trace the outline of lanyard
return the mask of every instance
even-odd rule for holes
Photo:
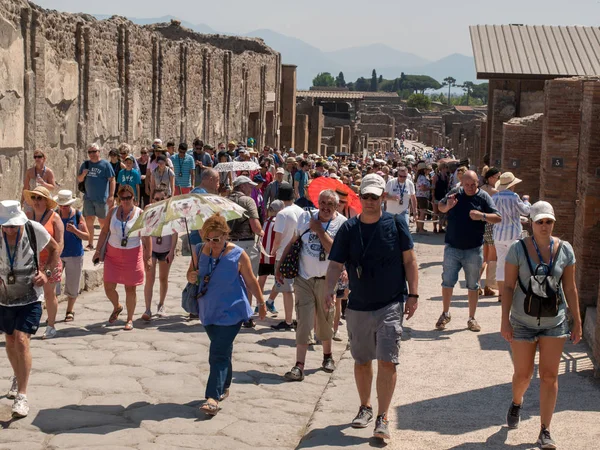
[[[131,214],[133,211],[133,209],[130,211],[125,221],[123,221],[123,209],[121,209],[121,218],[120,223],[121,221],[122,234],[122,238],[125,239],[126,237],[126,232],[125,232],[128,221],[129,222]]]
[[[5,233],[3,233],[4,240],[9,261],[10,269],[11,274],[14,270],[14,263],[16,259],[16,255],[18,250],[18,241],[19,243],[21,229],[19,228],[18,232],[17,233],[17,237],[15,243],[15,247],[14,252],[15,253],[11,254],[8,242],[8,240]]]
[[[41,172],[40,177],[43,179],[44,176],[46,171],[46,166],[44,166]],[[37,179],[37,169],[38,168],[34,167],[34,173]]]
[[[548,270],[549,273],[552,268],[553,262],[553,253],[554,241],[551,237],[550,244],[550,257],[549,262],[547,266]],[[543,259],[540,251],[534,237],[532,235],[532,241],[540,262],[540,264],[546,266]]]
[[[43,221],[46,215],[50,210],[45,210],[45,211],[42,216],[40,220],[39,221],[40,224],[43,224]],[[34,210],[33,215],[33,220],[36,221],[36,215]]]
[[[360,256],[361,261],[363,260],[365,255],[367,251],[374,239],[374,238],[377,233],[377,229],[374,230],[365,248],[363,240],[361,223],[360,216],[359,218],[358,223],[359,233],[361,245],[361,258]],[[361,264],[361,262],[358,263]]]
[[[178,155],[177,159],[179,164],[179,175],[180,177],[183,176],[183,165],[185,162],[186,157],[184,156],[183,160],[179,155]]]
[[[210,250],[208,268],[209,270],[207,276],[211,276],[212,273],[216,268],[222,257],[227,246],[228,245],[224,245],[223,249],[222,249],[218,258],[213,262],[212,251],[213,250]]]
[[[400,184],[398,183],[400,190],[400,195],[401,199],[403,198],[404,194],[406,191],[406,180],[400,188]]]

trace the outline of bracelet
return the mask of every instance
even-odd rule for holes
[[[419,297],[419,295],[415,294],[408,294],[409,299],[410,298],[414,298],[418,299]]]
[[[263,303],[258,303],[258,306],[265,306],[266,304],[266,302],[261,302]]]

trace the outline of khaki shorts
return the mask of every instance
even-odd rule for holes
[[[294,279],[288,279],[284,278],[284,283],[280,285],[276,278],[274,284],[274,290],[278,293],[293,293],[294,291]],[[275,266],[276,268],[279,264],[279,261],[276,261]]]
[[[326,283],[325,279],[313,278],[307,280],[299,276],[295,280],[294,286],[295,290],[296,314],[297,321],[296,336],[296,344],[302,344],[307,345],[310,341],[310,335],[315,322],[315,312],[316,314],[316,338],[322,341],[327,341],[333,339],[333,324],[335,308],[331,308],[327,313],[324,310],[325,301]]]

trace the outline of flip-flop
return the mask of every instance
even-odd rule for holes
[[[220,410],[221,409],[218,404],[210,402],[211,403],[207,402],[202,405],[200,409],[208,415],[212,416],[216,416],[217,414]]]
[[[133,330],[134,327],[133,326],[132,321],[128,321],[122,330],[129,331]]]
[[[119,306],[116,310],[113,311],[109,318],[109,324],[111,324],[115,322],[120,314],[123,310],[123,306]]]
[[[72,311],[66,313],[65,320],[63,321],[67,322],[71,322],[74,321],[75,315],[76,314]]]

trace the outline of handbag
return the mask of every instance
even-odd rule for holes
[[[519,276],[518,280],[520,288],[525,295],[524,304],[524,311],[527,315],[538,318],[538,326],[540,325],[541,317],[554,317],[558,314],[559,306],[563,301],[561,289],[561,278],[557,278],[552,275],[555,263],[551,268],[544,264],[538,264],[535,269],[532,266],[524,240],[521,239],[520,242],[524,250],[530,272],[530,278],[529,285],[526,289]],[[557,259],[562,249],[562,240],[559,244],[555,258]],[[540,274],[540,267],[542,270]]]
[[[78,183],[78,189],[80,192],[85,194],[86,193],[85,182],[85,178],[83,181]],[[84,168],[87,170],[89,170],[89,161],[85,161],[84,164]]]
[[[184,310],[189,314],[198,315],[199,313],[198,298],[197,300],[199,286],[197,282],[193,283],[188,282],[182,292],[182,300],[181,305]],[[199,261],[201,251],[204,244],[202,243],[196,246],[197,251],[196,253],[197,261]]]
[[[291,245],[290,249],[282,261],[280,265],[279,269],[282,275],[286,279],[293,279],[298,276],[299,268],[299,263],[300,253],[302,249],[302,238],[306,233],[310,231],[310,227]]]

